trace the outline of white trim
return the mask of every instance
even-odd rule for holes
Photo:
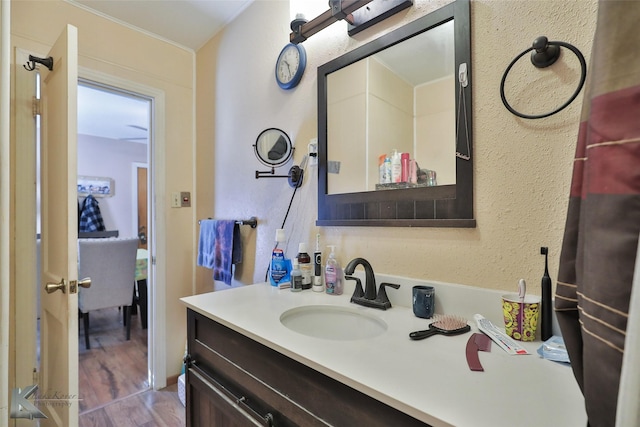
[[[197,219],[198,215],[197,196],[198,189],[197,168],[198,145],[197,130],[197,96],[192,96],[192,133],[194,136],[192,139],[192,163],[193,165],[192,172],[193,194],[191,195],[192,211],[192,235],[197,237],[199,232]],[[194,89],[193,93],[198,94],[197,81],[197,64],[196,55],[192,56],[192,85]],[[197,273],[196,262],[192,262],[192,282],[191,284],[192,294],[196,294],[197,290]],[[199,239],[196,237],[193,242],[193,253],[197,255],[198,249]]]
[[[148,226],[148,235],[152,236],[149,250],[152,261],[148,270],[149,294],[148,351],[149,374],[151,387],[156,390],[166,387],[167,372],[166,363],[166,263],[154,263],[153,260],[166,260],[166,225],[165,214],[163,210],[166,186],[165,181],[165,160],[163,154],[165,150],[165,131],[163,126],[157,124],[165,124],[165,94],[162,90],[104,73],[80,67],[79,72],[80,78],[130,91],[153,99],[152,108],[149,145],[150,181],[151,187],[149,191],[153,196],[149,207],[150,211],[150,220]]]
[[[136,235],[138,235],[139,231],[136,227],[138,222],[137,210],[138,198],[137,191],[131,191],[131,224],[133,224],[133,229]],[[131,165],[131,182],[137,184],[137,168],[143,168],[148,169],[148,163],[136,162],[132,162]],[[147,152],[147,157],[149,154]]]
[[[0,235],[4,236],[0,241],[0,368],[0,410],[0,425],[7,425],[8,420],[9,394],[9,372],[10,306],[9,302],[10,294],[10,242],[12,234],[10,230],[10,115],[11,108],[10,89],[11,50],[10,45],[10,1],[1,0],[0,5],[0,141]]]
[[[22,387],[33,383],[33,369],[39,370],[37,355],[37,319],[40,315],[40,297],[37,271],[40,269],[36,252],[36,235],[39,209],[37,205],[37,181],[38,177],[37,148],[39,137],[37,130],[37,123],[34,118],[28,101],[36,94],[36,85],[37,73],[27,71],[19,65],[27,61],[29,53],[43,57],[36,52],[30,52],[16,47],[14,61],[16,65],[14,69],[14,95],[16,101],[14,107],[14,141],[20,141],[20,149],[16,150],[14,160],[16,166],[12,191],[25,196],[16,198],[14,207],[16,214],[13,219],[14,261],[14,283],[24,284],[26,286],[14,286],[14,304],[21,309],[13,313],[13,331],[16,337],[20,336],[28,339],[13,340],[13,353],[21,356],[14,361],[15,385]],[[18,260],[32,260],[24,264]]]

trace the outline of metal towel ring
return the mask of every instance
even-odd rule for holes
[[[517,116],[528,119],[537,119],[550,116],[566,108],[577,96],[585,83],[586,77],[586,62],[580,50],[568,43],[557,41],[550,41],[544,36],[540,36],[534,40],[532,47],[519,54],[509,65],[506,69],[503,75],[500,86],[500,92],[502,101],[506,108],[512,113]],[[510,70],[519,59],[530,51],[535,50],[531,55],[531,61],[534,66],[538,68],[544,68],[554,64],[560,55],[560,47],[564,47],[572,51],[581,63],[581,76],[579,84],[577,88],[573,94],[565,103],[555,110],[544,114],[536,115],[529,115],[521,113],[512,108],[505,97],[504,86],[506,78]]]

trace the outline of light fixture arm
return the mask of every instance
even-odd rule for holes
[[[290,42],[294,44],[298,44],[332,24],[338,21],[346,18],[353,12],[374,0],[329,0],[330,9],[313,19],[301,25],[297,26],[297,31],[290,32]]]

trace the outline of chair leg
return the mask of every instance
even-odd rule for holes
[[[142,329],[147,329],[147,280],[143,279],[137,282],[138,286],[138,290],[140,310]]]
[[[131,322],[131,306],[126,306],[124,311],[125,311],[127,319],[126,323],[126,341],[130,340]]]
[[[86,349],[89,350],[90,349],[89,330],[89,313],[87,312],[82,314],[83,318],[84,327],[85,343]]]

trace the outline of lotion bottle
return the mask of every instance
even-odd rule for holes
[[[384,184],[388,184],[392,182],[391,171],[391,160],[389,157],[385,157],[384,164]]]
[[[401,153],[401,182],[409,182],[410,174],[410,154],[408,153]]]
[[[343,292],[343,280],[342,276],[343,272],[339,262],[335,257],[335,246],[330,245],[327,247],[331,248],[331,251],[325,267],[325,285],[327,294],[336,295],[341,295]]]
[[[402,174],[402,169],[401,156],[395,148],[392,153],[391,159],[392,179],[392,183],[396,183],[401,182]]]

